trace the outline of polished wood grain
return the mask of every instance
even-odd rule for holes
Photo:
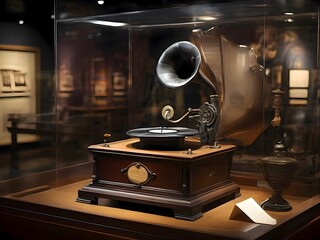
[[[156,146],[147,144],[136,138],[131,138],[122,141],[93,145],[89,147],[89,151],[92,153],[95,164],[92,179],[92,183],[79,190],[78,197],[78,202],[90,203],[94,203],[101,198],[106,198],[135,203],[144,204],[172,209],[177,218],[192,220],[202,217],[203,209],[213,205],[218,205],[231,199],[233,199],[239,195],[240,187],[232,180],[231,173],[232,157],[236,147],[235,145],[221,145],[220,148],[213,148],[206,145],[202,145],[198,139],[191,138],[185,140],[183,146],[173,149],[166,146]],[[149,175],[149,180],[141,184],[132,182],[125,170],[134,165],[142,166]]]
[[[185,159],[185,158],[192,159],[198,158],[200,156],[204,156],[208,154],[219,153],[233,149],[237,147],[234,145],[220,145],[220,148],[212,148],[208,145],[202,145],[199,141],[199,139],[190,138],[186,138],[184,145],[181,149],[174,150],[170,149],[161,149],[161,151],[156,148],[149,148],[144,145],[136,138],[131,138],[125,140],[108,143],[109,147],[106,147],[105,144],[98,144],[89,146],[89,150],[93,149],[97,150],[101,150],[101,152],[116,152],[125,154],[130,153],[155,156],[170,157]],[[188,149],[192,149],[192,154],[186,154]]]
[[[230,215],[236,203],[251,197],[259,203],[271,195],[268,190],[241,186],[241,196],[204,213],[202,218],[192,221],[186,221],[154,212],[143,212],[143,208],[126,209],[108,205],[91,205],[76,202],[78,189],[84,185],[89,184],[91,180],[86,180],[32,194],[30,190],[26,195],[22,193],[0,198],[0,229],[21,238],[15,229],[20,229],[22,234],[28,232],[28,237],[44,234],[45,239],[65,239],[70,236],[74,239],[98,239],[298,239],[301,235],[306,239],[312,239],[319,236],[319,232],[311,233],[308,229],[316,229],[320,222],[316,220],[320,213],[320,196],[305,198],[285,195],[286,199],[292,204],[293,210],[289,212],[267,212],[278,221],[275,226],[258,224],[249,221],[231,220]],[[306,234],[302,234],[303,229],[307,230]],[[29,231],[31,227],[38,231]],[[28,240],[37,238],[24,238]]]

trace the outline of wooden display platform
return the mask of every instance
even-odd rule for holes
[[[160,207],[172,209],[176,218],[188,220],[195,220],[203,215],[204,208],[211,208],[237,197],[240,195],[240,188],[237,184],[233,182],[231,175],[232,159],[236,146],[232,145],[223,145],[219,148],[212,148],[206,145],[204,147],[199,141],[192,139],[185,140],[183,148],[175,149],[160,148],[146,145],[135,138],[131,138],[126,140],[104,144],[93,145],[88,148],[93,155],[95,163],[92,182],[79,190],[77,201],[85,203],[97,204],[100,199],[111,199]]]
[[[45,190],[38,188],[8,196],[0,198],[0,233],[5,234],[13,239],[44,239],[48,240],[65,239],[75,239],[79,240],[92,239],[98,240],[103,239],[141,239],[145,240],[176,239],[190,240],[199,239],[203,240],[226,239],[256,239],[263,240],[278,239],[301,239],[306,240],[319,239],[320,235],[319,229],[320,225],[320,196],[305,198],[283,195],[292,204],[293,210],[289,212],[274,212],[268,211],[269,215],[277,220],[277,225],[269,225],[257,224],[245,219],[229,219],[235,204],[252,197],[256,202],[260,203],[270,196],[271,192],[263,189],[241,186],[241,196],[217,207],[203,213],[203,217],[193,221],[188,221],[177,219],[172,215],[159,214],[159,210],[155,208],[147,212],[142,207],[133,207],[129,210],[110,205],[106,203],[103,206],[79,203],[75,201],[78,189],[85,185],[89,184],[91,180],[86,180],[56,188]]]

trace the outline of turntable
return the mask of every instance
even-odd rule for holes
[[[185,137],[190,136],[194,136],[198,135],[198,131],[194,129],[187,128],[181,127],[153,127],[149,128],[142,128],[134,129],[127,131],[127,135],[131,137],[135,137],[140,139],[146,146],[155,146],[175,149],[183,147]]]
[[[99,198],[111,199],[172,209],[175,217],[188,220],[195,220],[202,216],[205,210],[223,203],[240,195],[240,187],[232,180],[231,171],[233,154],[238,145],[249,145],[264,130],[260,127],[254,127],[263,125],[259,118],[263,103],[260,95],[251,96],[247,94],[248,90],[257,92],[262,89],[264,79],[252,49],[241,47],[227,41],[218,31],[212,29],[206,33],[198,30],[193,32],[196,45],[187,41],[177,42],[168,47],[159,59],[156,71],[158,78],[162,84],[170,88],[177,88],[197,79],[201,79],[201,84],[205,84],[212,93],[208,101],[196,109],[189,108],[185,114],[178,119],[174,120],[174,109],[170,106],[164,106],[161,113],[164,120],[171,124],[177,124],[186,118],[197,121],[197,129],[161,126],[132,129],[127,132],[129,139],[115,142],[96,144],[89,147],[94,159],[94,169],[91,183],[78,191],[78,202],[96,204]],[[218,50],[219,54],[212,54],[202,58],[210,61],[210,56],[222,58],[213,60],[219,65],[210,66],[208,62],[201,63],[201,56],[206,55],[206,49],[201,45],[206,46],[213,44],[213,48],[207,49],[209,53]],[[230,100],[235,94],[233,86],[237,86],[236,93],[241,95],[242,105],[236,104]],[[238,58],[233,55],[241,55],[242,62],[237,65],[229,63]],[[237,82],[240,70],[247,84]],[[236,66],[235,72],[228,69],[222,69],[224,62],[224,66],[231,65]]]

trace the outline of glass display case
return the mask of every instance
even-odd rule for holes
[[[10,115],[8,128],[12,135],[21,133],[39,136],[51,135],[51,150],[55,153],[52,160],[45,170],[35,170],[32,174],[44,176],[45,171],[55,174],[50,179],[50,188],[84,179],[95,179],[97,166],[90,151],[92,145],[112,143],[132,138],[128,131],[134,129],[176,129],[180,127],[197,130],[196,136],[182,136],[199,142],[204,136],[210,138],[209,128],[213,128],[213,140],[208,145],[215,147],[226,145],[235,145],[230,175],[236,184],[271,191],[260,161],[266,157],[291,158],[297,160],[290,184],[284,191],[286,195],[298,197],[311,198],[320,192],[319,167],[320,132],[319,85],[319,5],[314,1],[254,1],[187,2],[164,5],[158,4],[113,4],[100,5],[90,2],[56,1],[56,67],[54,112],[46,116],[32,116]],[[215,126],[203,127],[207,123],[208,111],[201,112],[201,107],[212,103],[212,96],[218,96],[218,105],[213,107]],[[19,141],[13,136],[11,157],[13,172],[18,169],[16,159],[19,152]],[[173,53],[168,49],[175,44],[188,42],[195,48],[196,54],[177,45]],[[172,121],[162,112],[172,107]],[[32,182],[21,190],[43,185]],[[192,64],[180,64],[186,57]],[[194,61],[196,57],[201,59],[198,68]],[[168,59],[164,60],[165,67],[161,66],[164,53]],[[19,178],[29,178],[28,174],[23,174]],[[160,80],[164,74],[166,80]],[[213,84],[213,89],[207,85]],[[179,83],[187,79],[186,83]]]
[[[110,14],[103,14],[103,7],[91,6],[82,11],[77,10],[66,12],[62,10],[67,4],[58,3],[57,24],[57,106],[58,115],[81,117],[90,113],[93,123],[100,116],[105,114],[105,128],[95,132],[97,138],[92,144],[103,142],[103,135],[107,133],[111,134],[110,141],[128,138],[127,131],[136,128],[162,126],[170,124],[163,119],[161,113],[163,106],[170,105],[175,109],[174,118],[178,118],[187,112],[188,108],[196,108],[209,101],[210,89],[199,81],[199,77],[180,88],[167,87],[159,81],[156,71],[160,57],[170,45],[182,41],[192,42],[200,49],[202,60],[199,72],[216,85],[216,94],[220,96],[221,112],[217,141],[236,144],[238,148],[234,155],[232,171],[235,179],[258,186],[266,187],[259,162],[263,156],[275,156],[277,144],[283,144],[285,155],[298,159],[292,186],[289,190],[294,194],[312,196],[319,190],[317,178],[319,155],[319,131],[317,127],[319,121],[318,70],[318,13],[313,2],[289,3],[253,1],[210,4],[177,4],[168,8],[152,9],[145,11],[132,11]],[[264,74],[252,80],[245,71],[255,63]],[[198,129],[196,121],[187,118],[174,125]],[[256,55],[256,62],[245,58],[251,54]],[[193,71],[192,67],[187,67],[180,71]],[[247,53],[240,53],[241,48],[248,49]],[[234,45],[240,49],[231,50]],[[242,61],[251,61],[247,65]]]

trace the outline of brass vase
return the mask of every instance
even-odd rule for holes
[[[266,210],[277,211],[291,211],[292,207],[289,202],[285,200],[282,196],[282,192],[289,187],[292,181],[293,176],[296,164],[297,161],[294,158],[278,156],[272,157],[266,157],[261,159],[261,166],[264,177],[268,184],[274,191],[272,196],[261,203],[261,207]]]

